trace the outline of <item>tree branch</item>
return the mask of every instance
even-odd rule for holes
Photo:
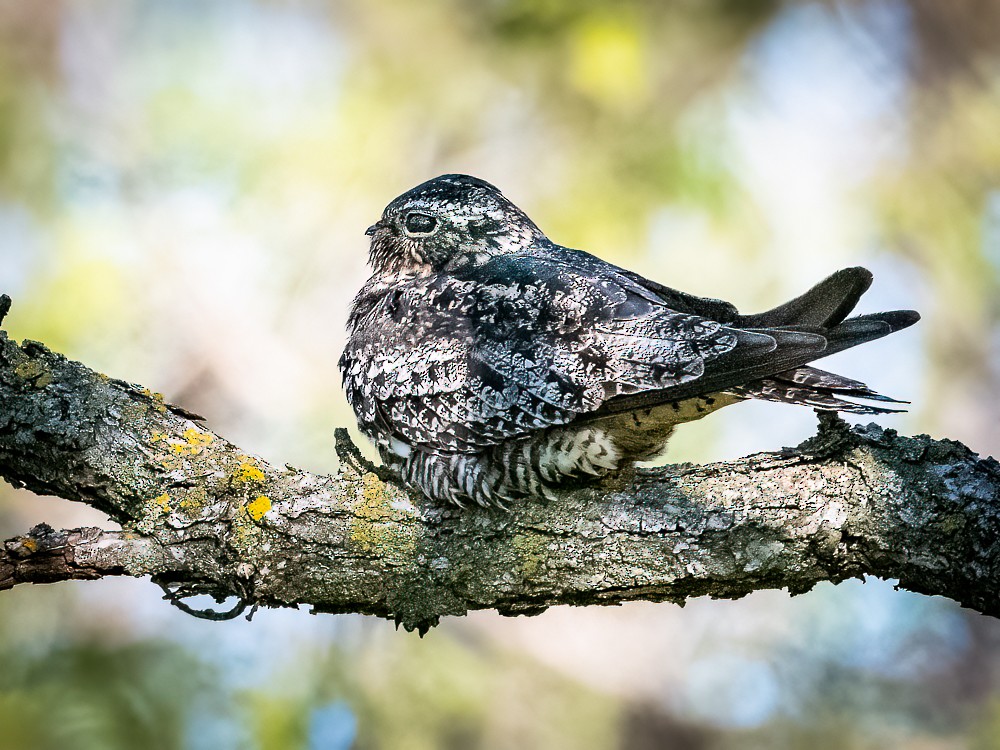
[[[838,418],[823,418],[819,435],[795,449],[703,466],[678,465],[636,471],[600,486],[568,492],[557,502],[526,501],[508,512],[438,507],[388,481],[339,436],[340,470],[330,477],[271,465],[226,441],[189,413],[149,390],[104,376],[30,341],[18,346],[0,330],[0,474],[14,485],[88,504],[107,513],[123,530],[82,529],[58,533],[42,525],[0,549],[0,587],[111,575],[152,576],[177,602],[194,593],[239,597],[239,607],[311,605],[315,611],[373,613],[422,632],[443,616],[492,607],[504,614],[535,614],[554,604],[614,604],[637,599],[682,602],[690,596],[739,597],[757,589],[784,587],[797,594],[819,583],[867,575],[898,579],[902,588],[946,596],[986,614],[1000,615],[1000,464],[952,441],[902,437],[873,425],[851,429]],[[7,307],[0,297],[0,322]]]

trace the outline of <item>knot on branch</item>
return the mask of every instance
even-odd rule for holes
[[[26,560],[30,558],[50,555],[57,552],[61,553],[65,549],[68,535],[65,531],[57,531],[45,523],[41,523],[31,528],[28,533],[5,542],[5,549],[10,556],[19,560]]]

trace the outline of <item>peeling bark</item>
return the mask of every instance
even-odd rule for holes
[[[104,376],[30,341],[17,345],[0,330],[0,474],[11,484],[89,504],[107,513],[123,530],[81,529],[57,532],[43,525],[5,543],[0,553],[0,587],[113,575],[150,576],[184,609],[184,598],[195,593],[238,597],[237,614],[244,606],[312,606],[316,612],[375,614],[422,632],[446,616],[489,607],[508,615],[537,613],[554,604],[614,604],[637,599],[682,602],[692,596],[740,597],[763,587],[805,592],[817,583],[867,575],[898,579],[902,588],[948,597],[986,614],[1000,616],[1000,464],[953,441],[903,437],[873,425],[851,429],[836,417],[821,419],[820,434],[796,448],[703,466],[679,465],[637,470],[605,484],[565,493],[558,502],[525,502],[509,511],[441,508],[407,492],[362,460],[340,431],[341,469],[332,477],[271,465],[223,439],[196,417],[149,390]],[[0,296],[0,323],[10,300]]]

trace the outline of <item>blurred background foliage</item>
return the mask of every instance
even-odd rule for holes
[[[332,427],[353,423],[335,372],[349,300],[367,275],[364,230],[393,196],[438,173],[467,171],[496,183],[557,241],[595,252],[673,286],[759,310],[799,291],[840,266],[863,263],[877,273],[865,310],[913,306],[925,314],[918,328],[838,357],[829,365],[915,405],[908,415],[880,420],[888,426],[962,440],[981,453],[1000,453],[1000,4],[994,0],[673,0],[669,2],[574,0],[217,0],[36,2],[0,2],[0,289],[15,299],[6,327],[115,376],[142,383],[207,416],[214,428],[270,460],[333,470]],[[200,623],[168,607],[146,581],[108,581],[7,592],[0,599],[0,750],[11,748],[813,748],[1000,749],[1000,625],[943,601],[894,591],[891,582],[852,582],[793,598],[765,591],[741,601],[550,611],[536,618],[508,620],[487,612],[448,622],[422,640],[369,618],[261,611],[252,622]],[[812,414],[771,404],[746,404],[690,427],[677,437],[671,459],[710,460],[798,442],[812,432]],[[107,522],[98,512],[0,486],[0,531],[8,537],[43,519],[56,526]]]

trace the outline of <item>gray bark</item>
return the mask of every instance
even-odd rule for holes
[[[953,441],[903,437],[873,425],[851,429],[838,418],[823,418],[819,435],[796,448],[703,466],[677,465],[634,471],[598,486],[568,492],[556,502],[524,502],[508,511],[439,508],[389,481],[357,455],[340,430],[341,469],[331,477],[268,464],[217,435],[200,420],[149,390],[101,375],[34,342],[15,343],[0,330],[0,474],[13,485],[86,503],[107,513],[122,528],[57,531],[43,525],[6,542],[0,552],[0,587],[111,575],[152,576],[179,606],[193,593],[238,597],[238,607],[311,605],[317,612],[356,612],[383,616],[422,632],[444,616],[493,607],[504,614],[532,614],[556,604],[615,604],[636,599],[682,602],[691,596],[740,597],[758,589],[783,587],[796,594],[820,582],[870,575],[898,580],[908,590],[945,596],[986,614],[1000,615],[1000,465]],[[0,297],[0,323],[10,302]]]

